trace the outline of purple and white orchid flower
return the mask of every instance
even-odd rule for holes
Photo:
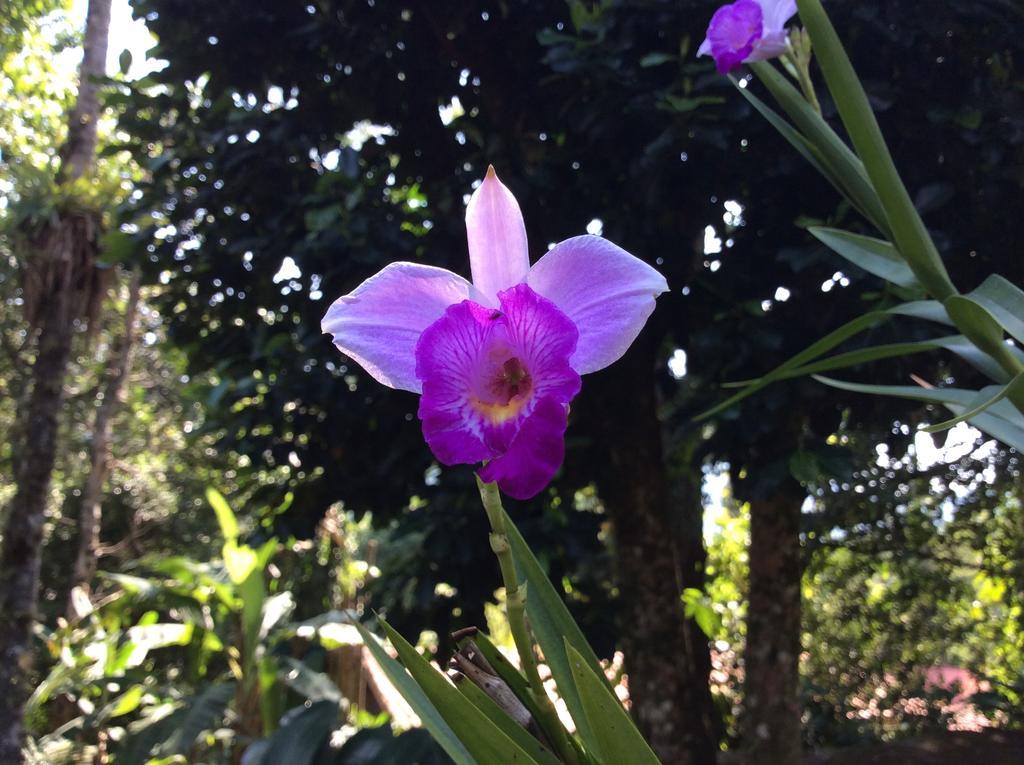
[[[655,298],[668,289],[662,274],[602,237],[580,235],[557,244],[531,267],[522,213],[514,197],[491,168],[470,200],[466,215],[472,282],[441,268],[403,262],[394,262],[333,303],[322,321],[323,332],[332,334],[335,345],[383,385],[422,394],[418,411],[425,439],[437,459],[445,465],[486,463],[479,475],[516,499],[528,499],[544,489],[562,463],[569,401],[580,391],[580,375],[600,370],[620,358],[639,333],[654,308]]]
[[[719,73],[726,74],[739,67],[742,63],[765,60],[779,56],[786,51],[788,44],[786,24],[797,12],[796,0],[737,0],[718,9],[710,21],[706,38],[698,50],[698,56],[712,55]]]

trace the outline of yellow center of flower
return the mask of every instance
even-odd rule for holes
[[[532,388],[532,381],[528,371],[517,357],[508,358],[498,369],[496,373],[486,386],[486,398],[474,397],[472,401],[473,408],[482,415],[492,424],[498,425],[517,417],[529,399]]]

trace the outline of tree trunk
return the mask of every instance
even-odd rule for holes
[[[788,479],[768,497],[749,498],[751,525],[749,591],[746,645],[744,656],[745,690],[742,724],[743,739],[751,761],[765,765],[799,765],[801,757],[801,707],[799,689],[799,658],[801,646],[801,562],[800,529],[801,507],[805,494],[794,480]]]
[[[75,106],[69,116],[67,140],[61,152],[62,164],[57,176],[59,181],[76,179],[84,175],[91,167],[95,159],[98,136],[97,131],[100,79],[104,76],[107,52],[111,10],[111,0],[89,0],[83,49],[83,58],[80,68],[78,93]]]
[[[7,765],[22,762],[23,714],[32,654],[31,637],[39,586],[40,555],[45,515],[58,442],[58,420],[76,320],[96,305],[99,284],[96,267],[98,214],[90,212],[63,211],[41,229],[25,232],[23,291],[27,316],[37,335],[37,354],[31,370],[31,391],[24,416],[15,474],[16,490],[9,508],[0,561],[0,720],[0,763]],[[78,101],[69,119],[69,134],[57,180],[74,180],[89,171],[95,155],[98,112],[98,78],[104,74],[111,0],[91,0],[89,5]]]
[[[74,603],[76,589],[88,598],[91,581],[97,568],[97,553],[100,542],[102,511],[101,499],[105,482],[109,473],[111,423],[121,397],[122,388],[129,373],[135,337],[135,327],[140,288],[140,276],[138,270],[131,274],[124,320],[124,333],[116,350],[112,352],[106,371],[106,380],[101,401],[97,409],[94,423],[90,456],[91,467],[83,495],[79,527],[79,549],[72,575],[68,608],[69,620],[73,621],[80,617]]]
[[[0,764],[21,763],[23,704],[28,695],[27,678],[31,661],[31,634],[39,583],[40,553],[44,520],[57,445],[57,417],[63,400],[63,383],[72,341],[72,325],[58,305],[47,315],[39,331],[37,356],[33,368],[33,382],[15,477],[17,489],[9,508],[0,563],[0,649]]]
[[[704,553],[701,534],[702,510],[699,499],[676,504],[671,496],[662,450],[661,425],[657,416],[654,369],[655,347],[648,332],[622,361],[592,381],[585,406],[594,407],[586,419],[597,427],[600,445],[597,458],[603,462],[598,490],[612,522],[624,653],[634,717],[647,740],[665,765],[706,765],[714,763],[717,746],[715,715],[709,687],[710,658],[707,639],[692,620],[685,619],[680,597],[683,587],[703,585]]]

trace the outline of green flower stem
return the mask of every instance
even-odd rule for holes
[[[507,614],[512,635],[535,703],[542,717],[538,722],[562,761],[571,765],[578,765],[578,759],[540,677],[535,652],[526,619],[526,586],[519,583],[505,525],[500,494],[496,483],[485,483],[476,477],[483,505],[491,527],[490,544],[498,559],[506,594]]]
[[[936,248],[897,171],[865,92],[844,50],[836,32],[819,0],[797,0],[800,17],[812,39],[824,77],[846,128],[887,213],[896,246],[922,284],[933,296],[942,301],[958,293],[951,281]]]
[[[807,101],[818,115],[822,116],[822,110],[810,75],[810,65],[812,58],[812,45],[810,36],[804,30],[796,29],[790,33],[787,53],[783,54],[783,60],[789,62],[795,72],[802,91]]]
[[[813,109],[820,115],[822,114],[821,107],[817,97],[811,77],[807,61],[797,61],[797,70],[802,91]]]

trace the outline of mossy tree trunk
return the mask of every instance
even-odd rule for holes
[[[43,227],[23,234],[19,256],[23,264],[23,292],[27,318],[36,336],[36,352],[30,375],[31,391],[19,419],[21,426],[16,443],[15,493],[8,510],[0,561],[0,717],[0,763],[7,765],[22,762],[24,704],[28,694],[32,654],[32,631],[39,588],[40,557],[44,525],[58,445],[58,417],[63,401],[63,389],[77,321],[91,313],[101,294],[102,279],[97,277],[99,214],[93,210],[58,210]],[[62,151],[58,182],[74,181],[90,172],[96,153],[99,79],[104,73],[110,18],[110,0],[89,0],[78,100],[69,118],[68,140]]]

